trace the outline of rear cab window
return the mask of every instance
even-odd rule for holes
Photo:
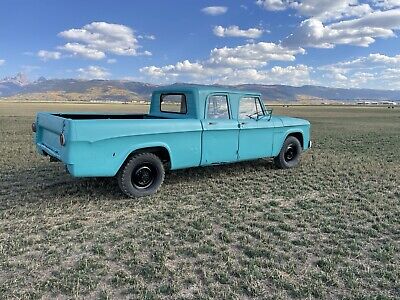
[[[181,93],[170,93],[166,94],[161,94],[160,97],[160,111],[162,112],[180,114],[187,114],[187,102],[185,94]]]

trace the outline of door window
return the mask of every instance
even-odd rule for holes
[[[264,114],[259,98],[255,97],[244,97],[240,99],[239,110],[239,119],[246,119],[248,118],[255,119],[259,116],[265,115]]]
[[[229,119],[229,115],[228,100],[226,95],[213,95],[208,98],[207,113],[207,119]]]

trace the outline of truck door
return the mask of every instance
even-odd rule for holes
[[[217,164],[236,161],[238,153],[238,140],[239,134],[238,121],[231,116],[231,113],[228,95],[219,93],[208,96],[206,103],[205,119],[203,121],[202,154],[201,165]]]
[[[238,118],[240,130],[239,135],[239,154],[238,159],[241,160],[255,159],[265,157],[269,157],[272,155],[273,135],[274,126],[273,122],[266,114],[258,97],[242,97],[239,102],[239,109]]]

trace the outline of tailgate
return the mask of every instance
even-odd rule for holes
[[[60,140],[60,135],[64,134],[65,137],[68,133],[69,122],[68,120],[50,113],[37,113],[36,126],[37,130],[36,135],[36,143],[39,148],[46,153],[50,155],[55,157],[60,160],[64,160],[65,147],[61,145]]]

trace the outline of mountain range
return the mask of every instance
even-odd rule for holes
[[[22,74],[20,73],[13,77],[6,77],[0,81],[0,100],[20,100],[33,101],[37,100],[46,101],[72,101],[76,100],[85,101],[121,101],[126,102],[142,100],[146,101],[149,100],[152,90],[161,86],[147,83],[121,80],[94,80],[72,79],[48,79],[41,77],[32,83]],[[292,102],[303,101],[322,101],[326,100],[348,102],[362,100],[371,100],[380,101],[385,100],[396,101],[400,101],[400,90],[354,89],[336,88],[308,85],[297,87],[293,86],[281,85],[241,84],[242,85],[225,86],[223,87],[259,92],[266,101]]]

